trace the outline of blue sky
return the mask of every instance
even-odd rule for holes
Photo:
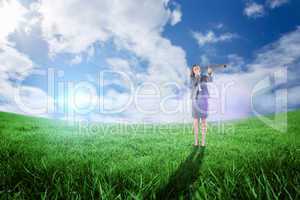
[[[223,1],[215,0],[205,1],[191,0],[187,1],[179,0],[127,0],[123,1],[93,0],[88,2],[72,0],[49,0],[33,1],[1,0],[0,5],[0,20],[2,25],[0,32],[0,110],[38,116],[71,120],[83,120],[107,122],[127,121],[132,122],[191,122],[191,115],[188,83],[191,64],[198,63],[205,65],[212,63],[229,63],[228,69],[215,71],[214,83],[210,86],[211,96],[209,120],[222,120],[246,117],[251,115],[280,112],[300,107],[300,92],[299,68],[300,54],[300,2],[296,0],[257,0]],[[257,88],[262,88],[256,95]],[[54,75],[53,81],[51,77],[52,71]]]
[[[163,35],[169,38],[176,45],[183,47],[187,53],[187,57],[191,64],[196,61],[199,62],[199,55],[204,54],[207,48],[214,48],[214,49],[218,55],[214,57],[215,62],[226,62],[226,55],[231,54],[237,54],[247,59],[253,59],[254,53],[263,46],[273,42],[280,38],[284,34],[294,30],[299,25],[300,15],[298,11],[300,4],[300,2],[294,1],[290,1],[275,9],[265,8],[265,14],[260,17],[246,17],[243,13],[247,1],[230,1],[222,3],[216,0],[209,1],[179,1],[183,13],[182,20],[176,27],[167,26]],[[237,38],[229,42],[223,42],[215,45],[199,48],[190,34],[190,31],[195,31],[206,32],[213,29],[216,33],[232,32],[231,33],[239,34]],[[252,1],[260,4],[265,5],[267,1]],[[221,24],[224,26],[218,30],[217,26]]]

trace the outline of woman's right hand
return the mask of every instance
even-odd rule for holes
[[[210,66],[208,69],[208,74],[211,75],[213,71],[213,70]]]

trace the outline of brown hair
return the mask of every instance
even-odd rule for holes
[[[191,69],[190,77],[192,78],[196,76],[195,75],[193,71],[194,67],[198,67],[196,66],[200,67],[200,65],[198,64],[194,64]]]

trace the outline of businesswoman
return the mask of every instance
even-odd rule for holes
[[[191,71],[190,77],[191,79],[190,83],[192,103],[192,109],[193,125],[194,129],[195,141],[194,146],[198,146],[199,145],[198,136],[198,128],[200,119],[201,119],[202,131],[202,135],[201,146],[204,147],[205,145],[206,123],[206,119],[208,115],[208,100],[209,94],[207,86],[207,82],[212,82],[212,68],[208,68],[206,73],[201,71],[201,67],[198,65],[193,65]]]

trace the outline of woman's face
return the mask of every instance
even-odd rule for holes
[[[195,66],[194,68],[193,66],[193,70],[194,74],[196,74],[200,73],[201,70],[199,66]]]

